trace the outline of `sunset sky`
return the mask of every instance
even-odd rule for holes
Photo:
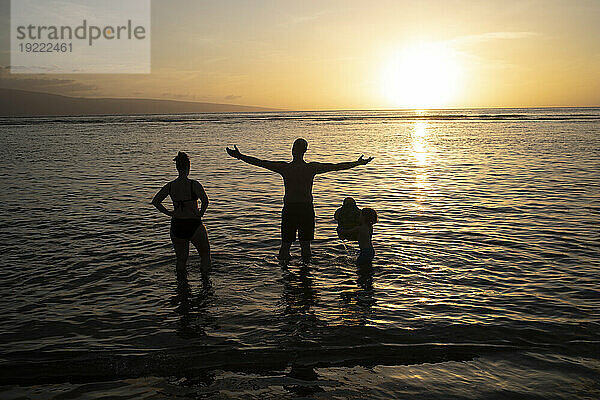
[[[187,100],[262,106],[286,109],[365,109],[419,107],[506,107],[558,105],[579,106],[600,106],[600,1],[507,1],[323,1],[232,1],[152,1],[152,73],[134,75],[12,75],[3,67],[0,77],[0,86],[75,96],[94,97],[130,97]],[[9,1],[2,0],[0,32],[4,41],[0,65],[9,66]]]

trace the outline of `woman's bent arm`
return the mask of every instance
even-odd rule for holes
[[[198,195],[201,205],[199,212],[200,212],[200,218],[204,215],[209,203],[209,200],[207,195],[202,185],[198,183],[198,185],[200,188]]]
[[[173,211],[167,209],[162,203],[163,200],[167,197],[169,192],[168,185],[167,183],[156,195],[155,195],[152,201],[152,203],[158,210],[166,215],[171,216],[173,215]]]

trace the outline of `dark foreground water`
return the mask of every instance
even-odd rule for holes
[[[343,398],[535,398],[596,399],[600,391],[600,109],[550,109],[236,114],[0,120],[0,255],[0,397],[92,397]],[[376,157],[370,165],[318,177],[314,187],[317,228],[313,264],[304,269],[296,257],[287,271],[276,263],[283,186],[280,177],[225,156],[224,146],[237,144],[242,152],[265,158],[288,160],[292,141],[301,136],[309,140],[308,160],[336,162],[356,159],[361,154]],[[188,278],[176,279],[168,232],[169,220],[148,204],[156,191],[176,175],[172,159],[178,150],[188,151],[192,159],[192,176],[203,184],[211,200],[205,221],[212,244],[214,266],[210,288],[200,284],[197,254],[192,255]],[[359,270],[353,265],[357,246],[344,247],[336,237],[332,214],[346,195],[380,212],[374,235],[376,258],[373,269]]]

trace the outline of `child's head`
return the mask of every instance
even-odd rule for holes
[[[363,208],[361,211],[361,220],[370,225],[372,225],[376,223],[378,219],[377,214],[375,210],[371,208]]]
[[[351,197],[346,197],[343,202],[343,206],[346,207],[356,207],[356,203],[354,199]]]

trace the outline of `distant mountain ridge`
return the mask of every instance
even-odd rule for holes
[[[276,109],[229,104],[209,103],[171,100],[125,98],[90,98],[74,97],[13,89],[0,88],[0,116],[5,117],[36,116],[81,116],[104,115],[129,115],[162,114],[194,113],[205,112],[249,112],[276,111]]]

